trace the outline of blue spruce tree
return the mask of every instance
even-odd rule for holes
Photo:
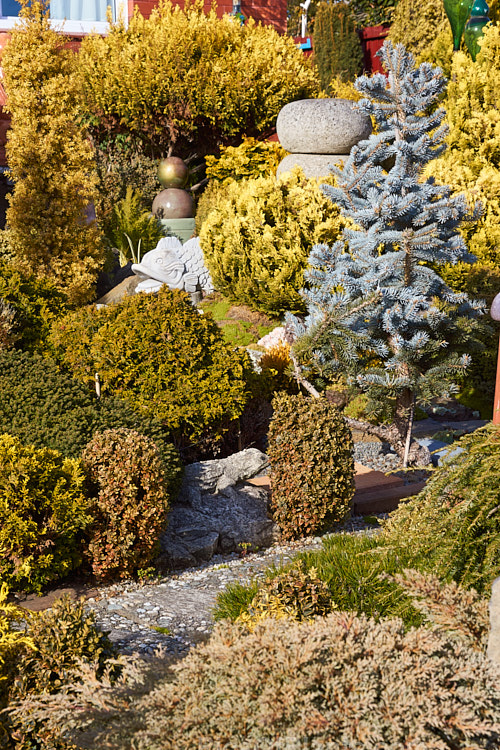
[[[447,129],[441,125],[445,111],[431,109],[447,85],[440,69],[425,63],[415,69],[413,56],[402,47],[386,42],[380,53],[387,74],[359,78],[354,85],[366,98],[358,102],[359,109],[376,120],[376,132],[353,148],[343,168],[331,167],[336,177],[336,187],[323,185],[323,190],[353,223],[333,246],[321,245],[312,248],[304,293],[309,315],[303,322],[290,316],[287,324],[294,344],[292,355],[298,378],[314,395],[320,395],[301,373],[298,362],[312,362],[315,370],[325,376],[342,371],[367,394],[370,411],[376,416],[388,403],[392,405],[392,424],[371,426],[349,419],[352,426],[365,428],[391,443],[405,464],[422,462],[429,455],[411,438],[415,404],[428,402],[432,397],[457,392],[454,380],[468,366],[478,318],[484,305],[452,291],[435,270],[441,263],[474,262],[457,230],[462,221],[476,219],[481,209],[477,206],[471,215],[464,196],[451,196],[450,189],[421,178],[423,167],[442,152]]]

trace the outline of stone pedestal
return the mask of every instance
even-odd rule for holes
[[[300,167],[307,178],[326,178],[330,173],[329,165],[334,164],[341,168],[349,156],[345,154],[304,154],[294,153],[286,156],[279,164],[276,173],[277,176],[291,170],[295,167]]]
[[[195,218],[183,218],[177,219],[171,218],[169,219],[161,219],[160,223],[167,233],[176,237],[183,243],[187,242],[195,233]]]

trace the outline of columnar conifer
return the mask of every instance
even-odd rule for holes
[[[74,304],[91,299],[97,272],[102,262],[103,253],[95,226],[86,222],[86,210],[93,196],[93,166],[92,149],[77,121],[79,94],[74,74],[76,62],[75,54],[65,46],[65,38],[51,27],[47,2],[21,0],[20,21],[13,31],[2,58],[2,64],[8,99],[7,108],[12,117],[12,128],[8,134],[7,156],[14,187],[7,216],[13,248],[21,266],[38,277],[52,279]]]

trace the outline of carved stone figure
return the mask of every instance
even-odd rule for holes
[[[203,254],[197,237],[191,239],[183,244],[175,237],[165,237],[160,240],[157,247],[144,255],[140,263],[132,265],[132,271],[141,278],[135,292],[155,292],[164,284],[173,289],[180,289],[190,293],[194,293],[200,290],[208,294],[214,290],[209,271],[205,265]]]

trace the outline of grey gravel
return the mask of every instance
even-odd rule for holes
[[[214,556],[209,562],[183,571],[179,573],[145,582],[125,581],[100,588],[98,596],[86,600],[87,610],[95,613],[97,626],[106,632],[122,653],[148,656],[160,647],[181,657],[195,644],[208,638],[214,626],[212,611],[218,594],[233,583],[246,584],[264,576],[266,570],[273,565],[279,566],[290,562],[298,552],[322,548],[322,537],[311,537],[287,544],[276,544],[264,550],[244,554],[235,553]],[[370,526],[360,517],[351,517],[335,533],[376,533],[376,527]]]

